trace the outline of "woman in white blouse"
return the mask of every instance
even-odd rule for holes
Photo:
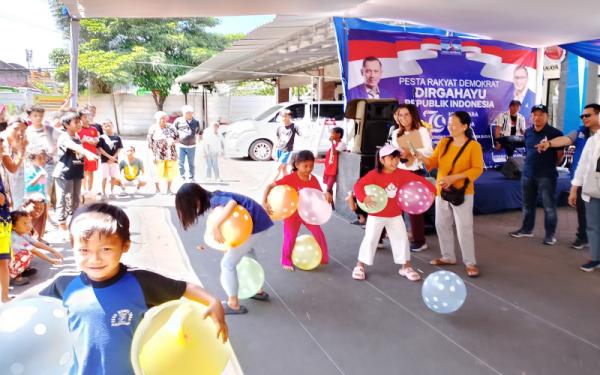
[[[413,153],[417,151],[429,157],[433,153],[432,140],[429,132],[427,128],[423,126],[416,106],[412,104],[402,104],[394,111],[394,118],[398,127],[392,132],[391,137],[392,144],[397,148],[402,150],[408,160],[399,164],[399,168],[411,171],[416,174],[424,176],[426,171]],[[427,249],[425,234],[425,223],[424,214],[418,215],[409,215],[412,237],[412,241],[410,247],[411,251],[418,252]],[[402,142],[402,137],[414,132],[420,136],[421,145],[414,145],[412,151],[405,142]]]

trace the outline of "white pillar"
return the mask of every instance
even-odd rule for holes
[[[544,48],[537,48],[536,69],[536,97],[535,104],[539,104],[542,103],[543,89],[543,76],[544,72],[543,68],[544,64]],[[545,104],[548,105],[548,103]]]
[[[70,72],[69,76],[70,88],[73,95],[71,99],[71,108],[77,108],[78,94],[78,50],[79,44],[80,24],[79,19],[71,18],[70,21],[70,28],[71,40],[70,53],[71,57],[70,64]]]

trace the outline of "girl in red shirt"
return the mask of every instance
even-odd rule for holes
[[[312,174],[315,158],[311,151],[304,150],[299,152],[294,156],[292,173],[287,175],[271,184],[266,188],[263,198],[263,205],[269,214],[273,213],[267,201],[267,198],[272,188],[278,185],[287,185],[294,188],[299,191],[304,188],[312,188],[322,190],[319,180]],[[294,271],[291,256],[301,224],[302,224],[310,231],[321,248],[322,252],[322,257],[321,264],[328,264],[328,252],[327,243],[323,232],[319,225],[314,225],[304,222],[296,210],[292,216],[284,220],[284,233],[281,262],[284,269],[288,271]],[[327,191],[325,195],[328,202],[332,203],[332,195]]]
[[[402,211],[398,197],[398,192],[403,185],[412,181],[421,181],[435,194],[434,187],[424,178],[397,167],[400,161],[400,151],[391,145],[387,144],[379,150],[377,161],[377,168],[371,171],[361,178],[354,186],[354,191],[357,199],[368,207],[372,206],[375,202],[374,198],[365,194],[365,186],[373,184],[382,187],[388,194],[387,206],[381,211],[376,213],[369,213],[366,224],[365,235],[360,247],[357,264],[352,273],[352,277],[357,280],[364,280],[366,277],[364,265],[372,265],[379,238],[384,227],[387,231],[391,246],[395,263],[402,265],[399,274],[412,281],[417,281],[421,279],[420,275],[411,267],[410,260],[409,242],[406,229],[402,215]]]

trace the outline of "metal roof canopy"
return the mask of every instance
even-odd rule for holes
[[[336,16],[397,19],[463,33],[485,36],[498,40],[534,47],[541,47],[600,38],[600,31],[596,21],[600,15],[600,0],[578,0],[574,1],[556,0],[505,0],[500,2],[496,0],[463,0],[459,1],[435,0],[406,1],[390,0],[305,0],[301,1],[269,0],[254,1],[242,0],[217,1],[211,0],[171,0],[167,1],[127,0],[62,0],[75,18],[92,17],[156,18],[175,17],[255,15],[262,14],[294,15],[308,17],[323,17]]]
[[[250,33],[243,39],[236,41],[233,45],[177,79],[178,82],[186,82],[194,84],[211,82],[232,81],[265,78],[282,76],[289,85],[311,83],[311,76],[317,76],[318,72],[314,69],[327,66],[325,74],[327,80],[339,80],[339,67],[337,61],[337,50],[333,26],[330,18],[314,18],[279,16],[275,20],[260,27]]]

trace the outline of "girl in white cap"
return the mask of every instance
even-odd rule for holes
[[[412,281],[417,281],[421,279],[420,275],[411,267],[410,260],[409,242],[400,204],[398,198],[398,192],[403,185],[412,181],[420,181],[435,194],[435,189],[425,178],[398,168],[401,155],[400,151],[391,145],[387,143],[379,150],[377,160],[377,167],[361,178],[354,186],[355,197],[369,209],[376,204],[375,197],[368,195],[365,191],[366,185],[377,185],[385,190],[388,198],[386,207],[381,211],[374,213],[369,213],[366,224],[365,235],[360,246],[357,264],[352,273],[352,277],[357,280],[364,280],[366,276],[364,265],[372,265],[379,238],[384,226],[390,239],[394,262],[402,266],[399,271],[400,275]]]

